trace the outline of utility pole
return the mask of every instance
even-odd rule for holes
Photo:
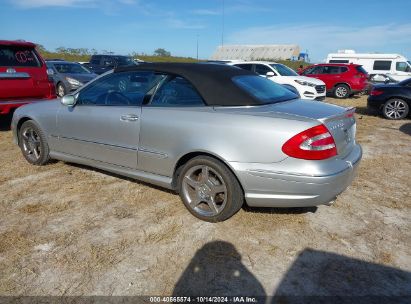
[[[197,34],[196,37],[197,38],[196,43],[196,52],[197,62],[199,59],[199,34]]]
[[[224,33],[225,27],[224,29],[225,25],[225,2],[226,1],[222,0],[222,27],[221,44],[222,48],[224,45]]]

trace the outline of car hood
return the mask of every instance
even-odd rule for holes
[[[322,80],[310,77],[302,76],[287,76],[287,78],[294,80],[306,81],[307,82],[314,83],[316,85],[325,85],[325,84]]]
[[[91,74],[84,74],[68,73],[64,73],[66,74],[61,74],[65,77],[69,77],[77,80],[83,83],[86,83],[97,77],[98,75],[93,73]]]

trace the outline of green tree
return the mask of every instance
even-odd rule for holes
[[[159,48],[155,50],[154,53],[155,56],[164,57],[170,57],[171,55],[171,53],[167,51],[163,48]]]

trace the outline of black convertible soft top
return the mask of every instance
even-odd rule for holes
[[[208,105],[215,106],[238,106],[261,105],[263,102],[250,95],[232,82],[232,77],[244,75],[257,75],[253,72],[230,66],[221,64],[193,63],[142,63],[136,66],[126,66],[116,68],[114,72],[136,71],[138,70],[162,72],[182,76],[193,84]]]

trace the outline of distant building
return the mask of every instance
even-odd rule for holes
[[[261,59],[282,60],[297,60],[300,53],[300,49],[298,45],[224,45],[217,48],[215,52],[210,59],[215,60],[257,60]]]

